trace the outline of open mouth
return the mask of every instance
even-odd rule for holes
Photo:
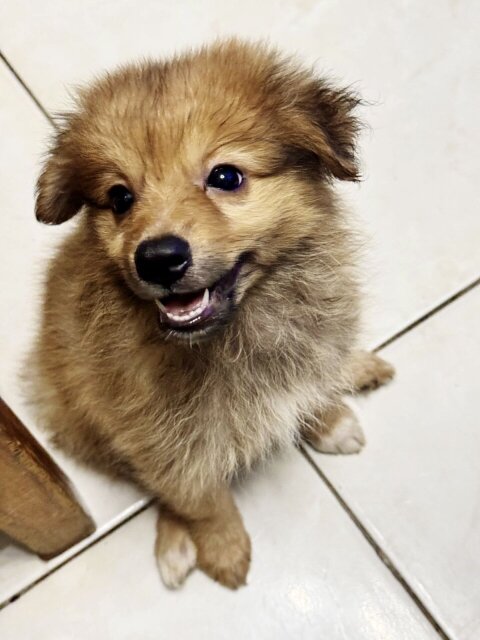
[[[155,300],[159,313],[159,321],[161,326],[180,333],[190,333],[207,329],[225,316],[231,310],[234,301],[236,285],[241,269],[247,258],[246,254],[242,254],[233,267],[211,286],[185,293],[174,293]]]

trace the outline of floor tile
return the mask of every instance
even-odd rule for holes
[[[476,112],[480,88],[477,25],[480,18],[480,4],[474,1],[430,0],[419,5],[400,0],[394,2],[346,0],[339,2],[300,0],[282,4],[281,11],[273,0],[262,3],[246,0],[239,12],[237,4],[218,0],[186,1],[174,4],[152,0],[143,0],[140,7],[134,0],[77,1],[45,0],[36,19],[32,20],[29,0],[7,0],[8,10],[0,28],[0,38],[8,56],[43,102],[54,111],[67,105],[68,86],[88,79],[103,69],[140,57],[159,56],[221,36],[235,33],[250,38],[264,37],[359,89],[370,103],[363,111],[370,128],[364,133],[362,147],[365,181],[360,186],[343,189],[353,208],[359,213],[370,247],[365,280],[371,299],[368,308],[368,343],[378,344],[479,276],[480,258],[476,239],[480,237],[479,196],[475,181],[480,137]]]
[[[383,640],[419,640],[438,638],[435,632],[364,539],[311,468],[297,451],[292,451],[252,477],[237,492],[239,505],[253,539],[253,563],[248,586],[236,592],[229,591],[212,582],[199,572],[195,572],[179,592],[169,592],[160,583],[152,554],[155,515],[152,509],[136,517],[10,605],[0,613],[0,636],[20,640],[30,638],[34,628],[36,640],[84,639],[97,640],[141,638],[147,640],[156,638],[258,640],[274,639]]]
[[[479,464],[480,436],[478,403],[480,371],[480,288],[479,286],[386,349],[383,355],[396,365],[398,374],[396,381],[358,404],[367,435],[367,446],[361,454],[352,458],[336,458],[313,454],[315,461],[338,490],[437,619],[458,640],[477,640],[480,632],[480,468]]]
[[[69,228],[55,228],[42,226],[35,221],[33,211],[34,184],[41,154],[50,131],[49,124],[5,66],[0,65],[0,93],[2,100],[0,111],[0,128],[2,139],[0,158],[0,183],[2,195],[0,222],[0,279],[1,301],[0,326],[0,394],[39,440],[46,446],[45,435],[37,429],[25,399],[20,380],[20,371],[34,333],[37,321],[42,277],[46,259]],[[115,483],[92,471],[84,468],[47,446],[57,461],[72,480],[86,507],[92,514],[98,527],[95,537],[141,506],[145,499],[130,485]],[[13,544],[0,547],[0,603],[42,575],[77,550],[79,546],[46,563]]]

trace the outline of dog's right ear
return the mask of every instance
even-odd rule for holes
[[[80,209],[84,203],[84,199],[78,189],[78,178],[75,159],[71,151],[68,138],[67,131],[61,131],[57,136],[56,140],[50,152],[37,183],[35,211],[37,220],[46,224],[60,224],[74,216]]]

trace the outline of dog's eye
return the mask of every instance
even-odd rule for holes
[[[121,185],[114,185],[108,192],[110,204],[114,213],[119,214],[124,214],[130,209],[134,202],[134,196],[125,186]]]
[[[207,179],[207,186],[217,189],[227,191],[232,191],[239,188],[243,181],[243,174],[235,166],[226,164],[224,165],[218,165],[213,168]]]

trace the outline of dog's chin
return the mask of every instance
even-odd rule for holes
[[[158,321],[159,327],[167,340],[174,340],[187,341],[191,343],[206,340],[214,333],[229,322],[234,313],[241,294],[245,266],[249,258],[248,254],[242,254],[231,269],[227,271],[213,283],[207,286],[187,292],[173,293],[155,300],[158,311]]]

